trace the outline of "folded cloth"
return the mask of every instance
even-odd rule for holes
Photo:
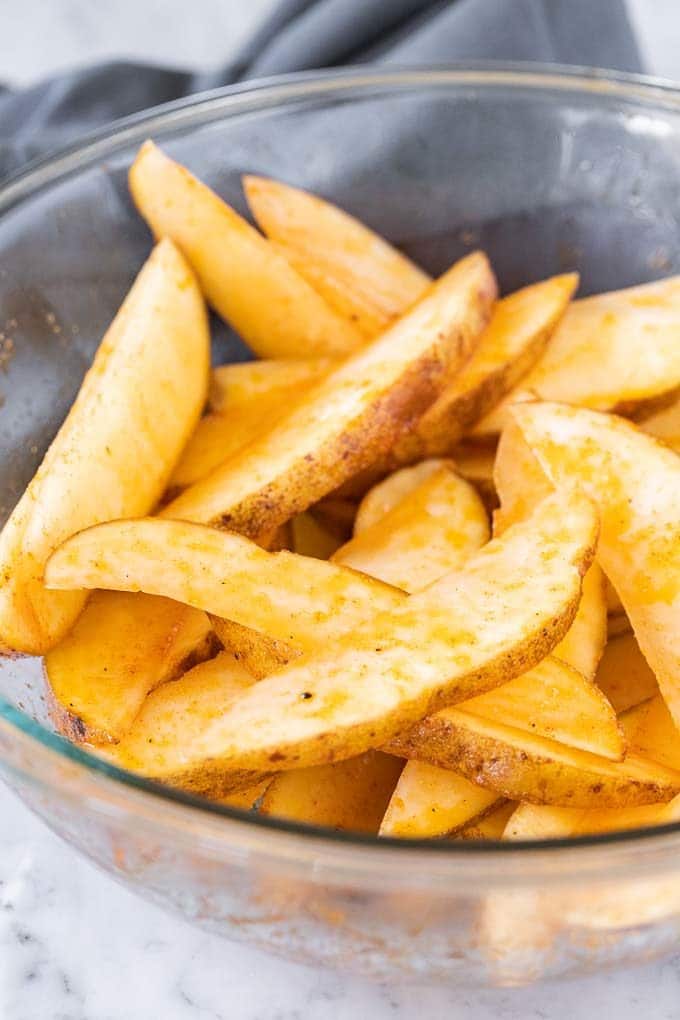
[[[0,178],[10,174],[32,158],[60,148],[101,125],[152,106],[208,89],[259,76],[372,61],[404,65],[440,64],[456,60],[494,59],[567,63],[629,71],[641,71],[641,62],[623,0],[280,0],[261,26],[246,42],[229,65],[212,72],[191,72],[126,62],[115,62],[59,74],[23,91],[0,90]]]

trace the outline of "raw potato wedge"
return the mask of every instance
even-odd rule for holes
[[[391,511],[406,497],[449,462],[443,459],[424,460],[418,464],[398,470],[373,486],[362,499],[357,510],[354,525],[354,533],[357,537],[365,530],[373,527]]]
[[[498,505],[498,498],[493,475],[496,452],[495,448],[472,443],[461,443],[452,450],[452,458],[459,473],[476,487],[489,512],[495,511]]]
[[[620,597],[642,651],[657,678],[662,693],[676,722],[680,721],[680,461],[675,453],[621,418],[562,405],[543,403],[517,405],[512,412],[539,464],[554,484],[568,486],[578,483],[596,502],[601,512],[601,531],[597,558]]]
[[[555,648],[554,655],[575,668],[584,676],[590,680],[594,680],[607,640],[607,616],[604,595],[603,574],[596,561],[591,566],[584,578],[582,596],[573,624],[563,639]]]
[[[494,530],[499,533],[512,522],[523,519],[539,501],[552,491],[553,487],[528,446],[518,425],[511,421],[504,431],[500,441],[494,471],[497,490],[501,499],[501,508],[494,513]],[[571,665],[589,679],[593,680],[607,640],[607,611],[604,578],[598,563],[593,563],[584,579],[581,601],[572,626],[555,650],[554,655]]]
[[[42,582],[44,565],[51,552],[67,537],[95,523],[149,513],[161,496],[171,472],[198,419],[206,396],[209,368],[209,335],[205,306],[190,269],[169,240],[159,243],[140,273],[103,340],[72,407],[37,472],[0,535],[0,645],[10,650],[40,655],[55,645],[73,624],[85,602],[84,592],[46,591]]]
[[[282,772],[275,776],[268,788],[260,808],[261,814],[307,824],[365,833],[377,834],[384,812],[403,766],[403,760],[377,751],[368,751],[361,755],[335,763]]]
[[[166,747],[173,749],[175,754],[191,753],[191,747],[203,729],[220,716],[233,699],[237,699],[255,682],[252,676],[225,650],[214,658],[194,667],[178,679],[162,684],[148,695],[131,728],[118,744],[99,747],[99,753],[116,764],[126,767],[131,759],[150,754],[162,755]],[[207,795],[222,796],[258,784],[266,775],[262,773],[234,783],[231,791],[222,791],[206,787],[203,792]]]
[[[596,682],[618,713],[625,712],[658,693],[658,685],[655,676],[641,652],[633,633],[626,633],[610,640],[607,644],[596,675]]]
[[[537,508],[532,518],[509,529],[502,538],[490,542],[459,571],[450,573],[421,593],[407,597],[400,609],[373,615],[354,630],[272,674],[223,709],[218,718],[213,704],[200,726],[198,717],[191,720],[197,732],[176,746],[150,744],[140,739],[134,748],[123,749],[117,760],[132,770],[201,792],[224,793],[255,781],[267,772],[321,764],[354,756],[383,745],[397,733],[447,702],[474,696],[532,668],[543,659],[569,626],[580,596],[580,580],[593,555],[598,525],[591,503],[574,493],[569,501],[548,499]],[[250,585],[257,585],[257,576],[250,571]]]
[[[270,784],[271,780],[269,777],[254,785],[235,792],[225,797],[217,798],[218,802],[230,807],[248,811],[254,810]]]
[[[510,818],[503,834],[504,839],[513,840],[559,839],[661,825],[680,820],[680,799],[676,798],[668,803],[629,807],[596,809],[560,808],[546,805],[520,804]]]
[[[577,671],[552,655],[548,657],[530,671],[495,689],[462,703],[459,708],[495,722],[505,722],[540,737],[544,737],[616,761],[623,760],[626,747],[614,710],[600,689]],[[419,724],[422,733],[427,729],[428,719]],[[432,725],[437,726],[436,717]]]
[[[233,209],[185,168],[171,159],[150,140],[143,144],[129,172],[129,186],[133,201],[155,236],[171,238],[192,265],[208,301],[258,355],[264,358],[342,357],[359,348],[364,338],[354,324],[331,308],[279,251]]]
[[[233,410],[230,414],[208,414],[200,420],[182,454],[168,483],[168,494],[174,495],[210,474],[229,458],[240,451],[259,435],[269,430],[286,411],[286,407],[268,411],[254,403]]]
[[[217,366],[212,372],[208,398],[208,405],[211,412],[221,414],[228,412],[233,408],[245,405],[276,406],[290,399],[291,392],[297,393],[307,389],[335,366],[336,362],[328,357],[303,360],[257,360]]]
[[[676,342],[680,323],[680,276],[575,301],[566,312],[545,353],[536,365],[521,381],[521,389],[532,391],[543,400],[558,401],[588,408],[635,416],[651,413],[659,403],[672,401],[680,385],[680,345]],[[512,392],[475,430],[476,435],[499,435],[507,421],[507,409],[516,399]]]
[[[500,840],[503,836],[506,826],[516,807],[515,802],[499,800],[498,805],[477,819],[473,820],[460,831],[453,839],[458,840]]]
[[[422,295],[431,280],[427,275],[381,237],[344,211],[314,195],[270,179],[249,175],[243,178],[244,190],[253,216],[264,233],[277,244],[298,272],[343,316],[354,323],[365,338],[372,338],[384,329]]]
[[[269,553],[242,536],[180,521],[149,518],[144,520],[113,522],[75,536],[53,555],[46,569],[46,583],[57,586],[80,587],[144,592],[161,595],[257,630],[279,640],[297,645],[300,650],[314,648],[337,635],[339,617],[348,630],[365,621],[366,615],[403,606],[407,597],[400,591],[348,568],[285,551]]]
[[[457,831],[492,808],[500,800],[497,794],[473,783],[454,771],[442,769],[417,761],[406,761],[384,815],[379,835],[404,838],[438,838]]]
[[[629,745],[632,751],[674,769],[680,769],[680,734],[662,697],[658,694],[634,710],[634,723],[625,727]]]
[[[447,373],[467,359],[477,337],[470,327],[493,300],[495,282],[486,257],[477,252],[458,263],[430,288],[418,304],[378,339],[326,376],[273,428],[204,479],[192,486],[162,510],[162,516],[204,523],[233,530],[265,543],[274,529],[380,458],[403,431],[413,422],[441,391]]]
[[[127,732],[149,692],[163,682],[173,678],[215,651],[216,643],[206,614],[181,603],[151,595],[100,591],[94,593],[73,627],[57,646],[47,653],[44,660],[51,714],[60,732],[76,741],[117,741]]]
[[[529,370],[543,352],[557,324],[564,314],[578,285],[578,274],[569,273],[526,287],[500,300],[496,305],[490,321],[470,359],[421,418],[411,433],[396,444],[391,456],[395,462],[409,463],[421,458],[451,455],[455,445],[468,430],[500,401]]]
[[[680,453],[680,398],[670,406],[655,413],[644,420],[641,426],[643,430],[671,447],[676,453]]]
[[[261,679],[301,655],[299,645],[270,637],[262,632],[228,619],[215,616],[210,617],[215,632],[225,650],[229,651],[251,674],[256,679]]]
[[[335,562],[354,568],[409,592],[420,590],[463,563],[489,540],[489,523],[485,509],[474,489],[454,472],[451,466],[444,466],[423,482],[371,528],[366,529],[334,554],[332,558]]]
[[[390,741],[386,747],[392,753],[458,771],[472,781],[488,788],[509,799],[576,807],[623,807],[668,801],[680,791],[680,772],[631,754],[623,762],[614,762],[601,757],[472,713],[459,708],[449,708],[425,719],[411,730]]]

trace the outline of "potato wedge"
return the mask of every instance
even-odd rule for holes
[[[594,680],[607,640],[607,616],[604,595],[603,574],[596,561],[591,566],[584,578],[581,601],[572,625],[563,639],[556,647],[553,654],[576,669],[590,680]]]
[[[496,451],[495,446],[487,446],[471,443],[461,443],[452,450],[452,456],[458,472],[476,488],[490,513],[496,510],[498,506],[498,496],[495,485],[493,474]]]
[[[251,811],[255,809],[270,784],[271,779],[268,777],[258,783],[235,792],[225,797],[217,798],[217,801],[227,806],[247,811]]]
[[[676,453],[680,453],[680,399],[677,399],[673,404],[645,418],[641,425],[643,430],[671,447]]]
[[[648,701],[634,709],[634,723],[625,727],[630,749],[636,753],[674,769],[680,769],[680,734],[662,697],[658,693]]]
[[[403,760],[377,751],[368,751],[358,756],[335,763],[282,772],[274,777],[265,794],[260,809],[261,814],[306,824],[358,832],[377,834],[388,802],[403,766]]]
[[[425,719],[411,730],[388,742],[387,749],[392,753],[460,772],[469,779],[510,799],[542,804],[579,807],[623,807],[668,801],[680,791],[680,772],[631,754],[623,762],[616,762],[469,712],[459,708],[447,708]]]
[[[354,525],[354,533],[357,537],[365,530],[371,528],[381,520],[423,483],[449,462],[443,459],[431,459],[396,471],[370,488],[361,501],[357,510]]]
[[[510,422],[504,431],[499,444],[494,470],[495,481],[502,505],[494,514],[494,530],[500,534],[508,524],[526,517],[536,503],[552,491],[553,487],[528,446],[521,430],[515,422]],[[581,600],[572,626],[555,650],[554,655],[571,665],[589,679],[593,680],[607,640],[607,612],[603,574],[598,564],[593,563],[584,579]]]
[[[561,808],[545,805],[522,804],[518,806],[507,823],[503,838],[509,840],[559,839],[661,825],[680,820],[680,801],[673,800],[667,803],[628,807],[579,809],[575,808]]]
[[[452,455],[455,445],[467,431],[500,401],[531,368],[543,352],[559,321],[563,316],[578,285],[578,274],[570,272],[524,288],[504,298],[497,303],[489,323],[471,357],[425,413],[411,432],[396,443],[391,455],[393,463],[410,463],[422,458]]]
[[[191,271],[170,241],[161,242],[144,266],[102,342],[71,409],[33,479],[4,528],[0,540],[0,644],[10,650],[40,655],[58,643],[74,622],[86,601],[84,592],[46,591],[41,580],[47,556],[68,536],[100,521],[149,513],[160,497],[175,463],[198,420],[206,395],[209,367],[209,339],[206,309]]]
[[[572,667],[551,655],[531,670],[509,682],[459,705],[461,709],[494,721],[507,723],[540,737],[544,737],[617,761],[623,760],[626,748],[625,742],[613,708],[600,689]],[[427,728],[427,719],[420,722],[421,732]]]
[[[475,342],[468,325],[492,299],[495,282],[486,258],[479,252],[459,262],[428,290],[422,300],[387,332],[328,375],[279,422],[275,430],[266,433],[203,480],[190,487],[162,511],[163,516],[201,522],[238,531],[263,542],[275,527],[307,508],[347,479],[378,459],[435,398],[444,383],[445,374],[464,361]]]
[[[404,838],[436,838],[455,832],[488,811],[499,802],[499,795],[475,784],[456,772],[439,768],[417,761],[407,761],[394,789],[380,826],[380,835]]]
[[[353,323],[337,313],[274,246],[209,188],[182,166],[171,159],[151,141],[146,141],[140,149],[129,173],[129,187],[133,201],[155,236],[171,238],[191,264],[209,303],[242,337],[255,353],[264,358],[343,357],[362,346],[363,336]]]
[[[497,806],[491,808],[488,812],[469,823],[452,839],[457,840],[501,840],[508,822],[516,808],[516,802],[500,800]]]
[[[208,400],[209,411],[219,414],[229,413],[233,408],[254,404],[261,406],[279,405],[289,399],[292,392],[304,392],[333,368],[337,363],[329,357],[303,360],[258,360],[220,365],[212,371]]]
[[[287,407],[267,410],[255,403],[232,410],[230,414],[207,414],[199,421],[177,464],[168,484],[168,494],[174,497],[181,491],[215,471],[220,465],[240,451],[254,439],[274,426],[277,420],[286,413]]]
[[[264,233],[277,244],[292,264],[336,311],[355,324],[365,338],[373,338],[422,296],[430,281],[427,275],[381,237],[344,211],[314,195],[270,179],[248,175],[243,178],[244,190],[253,216]]]
[[[131,727],[119,743],[98,747],[99,753],[114,763],[125,767],[130,760],[152,753],[163,754],[164,747],[174,748],[176,753],[188,752],[205,727],[209,727],[233,700],[238,698],[255,682],[252,676],[225,650],[214,658],[196,666],[177,679],[164,683],[149,694]],[[202,792],[209,796],[222,796],[258,784],[265,776],[264,772],[259,775],[248,774],[240,779],[233,773],[229,792],[206,786]]]
[[[449,571],[461,565],[489,540],[489,523],[485,509],[475,490],[448,466],[444,465],[408,495],[371,528],[366,529],[332,555],[333,561],[356,569],[409,592],[422,589]]]
[[[224,617],[305,650],[315,648],[338,635],[338,618],[343,617],[343,627],[350,629],[364,621],[367,614],[398,608],[408,599],[403,592],[350,569],[338,565],[284,551],[269,553],[241,536],[186,522],[151,518],[134,521],[114,522],[79,533],[53,555],[46,569],[46,584],[66,587],[105,588],[120,591],[142,591],[171,598],[220,617]]]
[[[602,525],[597,558],[619,594],[643,654],[654,671],[662,693],[676,722],[680,721],[680,457],[627,422],[613,416],[557,404],[518,404],[512,412],[543,471],[557,485],[581,485],[600,507]]]
[[[653,672],[641,652],[633,633],[627,633],[611,639],[607,644],[596,675],[596,682],[618,713],[625,712],[658,693],[658,685]]]
[[[543,400],[555,401],[637,417],[652,413],[661,404],[672,402],[680,384],[680,348],[676,341],[680,322],[680,276],[667,279],[615,292],[602,294],[576,301],[568,309],[539,362],[522,378],[521,389],[532,391]],[[510,393],[501,404],[474,429],[475,436],[499,435],[507,421],[507,410],[515,400],[515,393]]]
[[[397,733],[452,699],[460,700],[494,687],[540,662],[569,626],[580,595],[580,578],[592,558],[598,525],[591,503],[574,493],[568,502],[549,499],[541,503],[529,520],[509,528],[502,538],[490,542],[461,569],[446,576],[421,593],[406,598],[404,605],[388,613],[377,613],[321,650],[307,655],[267,677],[228,706],[217,720],[214,705],[196,737],[177,746],[140,743],[133,749],[122,749],[117,760],[134,770],[199,791],[223,792],[251,783],[269,771],[316,765],[354,756],[386,743]],[[363,697],[354,696],[359,685]]]
[[[282,666],[298,658],[301,653],[298,645],[268,636],[262,632],[229,619],[215,616],[210,616],[214,631],[225,650],[229,651],[249,672],[256,679],[262,679]]]
[[[160,684],[175,677],[214,652],[218,646],[206,614],[181,603],[151,595],[100,591],[94,593],[73,627],[57,646],[47,653],[44,660],[51,714],[59,731],[73,741],[118,741],[130,727],[148,693]]]

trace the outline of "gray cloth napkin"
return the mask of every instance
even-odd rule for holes
[[[33,158],[59,148],[102,125],[148,107],[200,91],[256,77],[347,64],[370,62],[411,65],[480,59],[550,62],[600,67],[628,71],[641,71],[641,62],[623,0],[342,0],[281,0],[228,66],[209,72],[190,72],[125,62],[110,63],[60,74],[23,91],[0,90],[0,177],[6,176]]]

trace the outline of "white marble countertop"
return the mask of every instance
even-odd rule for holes
[[[455,1020],[587,1020],[600,1015],[676,1020],[680,1015],[680,955],[674,960],[576,982],[522,990],[486,991],[380,987],[341,975],[291,964],[204,934],[146,904],[81,859],[55,837],[8,792],[0,786],[0,1018],[8,1020],[242,1020],[351,1020],[370,1016],[374,1020],[446,1017]],[[162,5],[125,0],[103,7],[84,0],[2,0],[0,18],[0,78],[22,83],[86,57],[90,61],[120,54],[186,65],[219,63],[268,6],[272,0],[196,0],[188,19],[183,0],[164,0]],[[656,73],[680,79],[680,5],[674,0],[628,0],[649,68]]]

